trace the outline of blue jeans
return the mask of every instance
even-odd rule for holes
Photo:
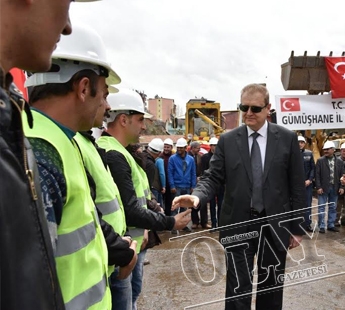
[[[176,193],[174,194],[172,194],[172,200],[176,197],[187,194],[190,194],[190,188],[176,188]],[[171,216],[173,216],[177,214],[178,213],[184,212],[187,209],[185,208],[180,207],[179,209],[175,209],[174,211],[171,211]]]
[[[152,188],[151,190],[154,196],[156,197],[157,201],[163,209],[165,209],[164,206],[162,193],[157,190]]]
[[[114,272],[110,275],[109,280],[110,287],[112,298],[112,310],[132,310],[132,294],[131,279],[131,275],[126,278],[127,279],[120,280],[116,278],[118,274],[118,268],[116,268]]]
[[[338,193],[335,192],[335,190],[334,186],[330,186],[328,192],[318,196],[318,203],[319,205],[328,203],[328,215],[327,228],[333,228],[336,217],[336,208],[338,196]],[[325,213],[324,215],[325,209],[325,205],[318,207],[318,212],[324,214],[319,214],[318,217],[318,224],[319,228],[325,228]]]
[[[305,221],[307,226],[310,226],[312,222],[311,217],[312,211],[311,213],[312,197],[313,184],[311,184],[307,187],[306,187],[307,205],[308,208],[305,214]]]
[[[131,277],[132,295],[132,309],[134,310],[138,309],[136,303],[142,289],[143,271],[144,262],[146,253],[147,250],[142,250],[138,255],[137,263],[136,264],[134,268],[130,277]]]

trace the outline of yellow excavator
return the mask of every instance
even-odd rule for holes
[[[209,138],[219,136],[224,130],[224,123],[221,117],[220,108],[220,103],[214,101],[208,100],[202,97],[201,99],[192,99],[187,102],[186,107],[186,115],[185,119],[186,129],[186,134],[187,140],[192,141],[209,141]]]

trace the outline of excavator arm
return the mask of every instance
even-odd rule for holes
[[[206,122],[210,124],[214,127],[216,135],[224,131],[224,129],[201,112],[200,110],[196,109],[194,111],[195,115],[196,114],[200,117]]]

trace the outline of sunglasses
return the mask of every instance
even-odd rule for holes
[[[267,104],[264,106],[263,107],[259,106],[250,106],[241,104],[240,103],[239,108],[242,112],[247,112],[249,109],[250,108],[253,113],[260,113],[266,106],[267,108]]]

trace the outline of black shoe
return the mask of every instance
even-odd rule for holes
[[[339,229],[335,227],[330,227],[332,228],[327,228],[328,231],[337,232],[339,232]]]
[[[312,225],[308,225],[306,228],[307,231],[309,232],[313,232],[314,231],[312,227],[310,226]]]
[[[340,227],[341,226],[339,222],[337,222],[333,225],[335,225],[335,227]]]
[[[182,229],[182,230],[186,232],[192,232],[192,230],[187,226]]]
[[[177,230],[173,229],[172,231],[171,229],[171,234],[177,234]]]
[[[146,266],[144,265],[149,265],[150,263],[151,262],[147,259],[145,259],[143,265]]]
[[[325,233],[325,229],[324,228],[320,228],[319,231],[319,233]]]

